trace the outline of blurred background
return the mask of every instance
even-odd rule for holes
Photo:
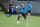
[[[40,0],[0,0],[0,27],[40,27]],[[20,24],[17,24],[17,23],[18,19],[17,21],[18,15],[20,12],[21,11],[17,9],[16,6],[23,4],[24,4],[26,11],[26,15],[27,13],[28,3],[29,2],[30,2],[32,6],[31,11],[31,18],[27,18],[28,22],[28,26],[27,26],[23,17],[21,17],[20,22]],[[7,11],[9,8],[9,1],[11,1],[13,6],[14,6],[13,9],[12,13],[13,15],[9,17],[6,16],[7,12]],[[27,15],[27,16],[28,16],[29,15]]]
[[[27,9],[28,5],[27,2],[30,1],[32,6],[31,10],[33,11],[30,13],[34,14],[38,14],[39,16],[40,12],[40,0],[0,0],[0,6],[1,10],[5,11],[5,13],[8,8],[9,10],[9,5],[8,1],[12,1],[12,2],[14,6],[14,11],[15,9],[17,13],[20,12],[20,11],[16,9],[16,6],[19,5],[24,4],[26,9],[26,13],[27,13]],[[2,10],[2,8],[3,8],[3,9]]]

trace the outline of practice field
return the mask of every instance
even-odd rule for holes
[[[15,14],[10,17],[6,17],[6,16],[7,15],[2,12],[0,12],[0,27],[35,27],[40,27],[40,16],[31,16],[31,18],[27,18],[28,22],[28,26],[26,24],[26,22],[23,17],[20,18],[20,22],[21,23],[17,24],[17,19],[18,15],[16,14],[15,16]]]

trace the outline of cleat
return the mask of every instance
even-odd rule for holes
[[[19,24],[19,21],[16,23]]]
[[[27,21],[26,26],[28,26],[28,22]]]

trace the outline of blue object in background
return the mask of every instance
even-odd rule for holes
[[[13,10],[12,13],[13,14],[17,11],[15,10]]]
[[[16,12],[16,10],[13,10],[12,13],[9,14],[15,14]]]

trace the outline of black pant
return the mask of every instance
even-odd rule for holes
[[[26,13],[23,13],[22,15],[25,19],[26,17]]]
[[[12,11],[9,11],[9,15],[11,13],[12,16]]]
[[[28,10],[28,13],[32,12],[30,11],[32,10]]]

